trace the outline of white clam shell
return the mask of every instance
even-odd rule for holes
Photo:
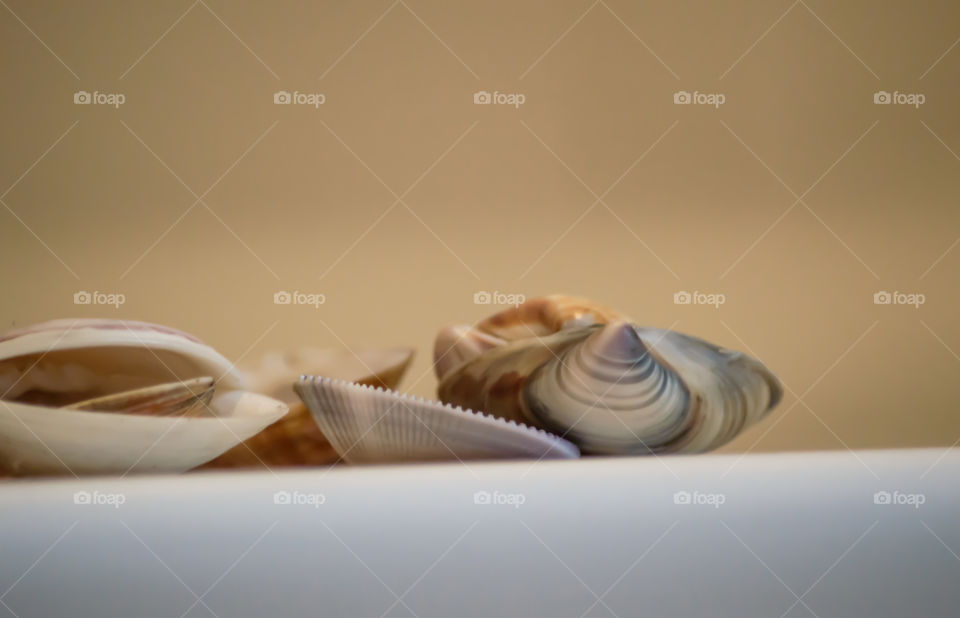
[[[403,461],[455,460],[529,458],[576,458],[580,453],[575,445],[555,435],[514,422],[432,401],[401,394],[391,390],[360,385],[327,378],[304,376],[293,386],[312,413],[317,423],[342,458],[350,463],[385,463]]]
[[[282,402],[243,390],[243,378],[226,358],[194,337],[166,327],[138,322],[81,319],[52,321],[4,334],[0,339],[0,465],[16,474],[108,474],[134,472],[182,472],[200,465],[255,434],[284,415],[288,407]],[[169,417],[67,409],[30,402],[29,393],[35,389],[65,394],[98,390],[110,392],[211,375],[217,380],[216,393],[209,405],[211,417]]]

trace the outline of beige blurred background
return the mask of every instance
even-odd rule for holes
[[[435,331],[445,324],[475,321],[497,308],[473,303],[478,291],[534,296],[558,291],[587,296],[630,313],[639,323],[675,329],[753,353],[780,374],[790,391],[779,409],[724,450],[751,451],[950,445],[960,439],[960,327],[957,320],[960,223],[960,9],[955,2],[701,2],[478,2],[466,4],[432,1],[235,3],[226,1],[49,3],[3,0],[0,14],[3,139],[0,151],[0,269],[6,289],[0,320],[4,328],[60,317],[105,316],[168,323],[198,335],[233,359],[252,361],[267,350],[299,346],[414,346],[419,355],[403,386],[425,396],[435,392],[429,356]],[[124,294],[120,308],[72,303],[80,290]],[[325,295],[320,307],[273,304],[280,290]],[[473,104],[476,91],[524,95],[522,106]],[[679,291],[725,295],[722,306],[674,304]],[[123,105],[74,104],[77,91],[123,94]],[[274,104],[276,91],[325,95],[323,105]],[[874,304],[879,291],[924,295],[922,306]],[[921,106],[873,103],[877,91],[924,95]],[[678,91],[724,96],[721,106],[673,103]]]

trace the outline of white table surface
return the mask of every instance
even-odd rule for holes
[[[5,482],[0,487],[0,617],[123,616],[491,616],[820,616],[960,616],[960,450],[918,450],[807,453],[428,465],[243,473]],[[891,504],[876,504],[875,492],[889,492]]]

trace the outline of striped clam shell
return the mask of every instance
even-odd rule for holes
[[[772,409],[783,395],[778,378],[756,359],[677,332],[632,324],[606,309],[589,311],[589,301],[556,296],[533,300],[535,310],[522,305],[492,317],[472,328],[458,327],[441,332],[435,351],[438,357],[453,357],[455,361],[438,363],[439,397],[443,402],[469,407],[543,428],[576,443],[585,454],[635,454],[669,452],[704,452],[721,446]],[[527,329],[529,337],[503,336],[521,332],[515,323],[539,315],[551,315],[569,307],[577,307],[580,315]]]

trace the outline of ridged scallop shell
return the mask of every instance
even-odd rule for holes
[[[349,463],[374,463],[408,461],[532,458],[574,458],[580,455],[575,445],[545,431],[514,422],[437,402],[400,394],[390,390],[324,378],[304,376],[293,386],[312,413],[317,423],[342,458]]]
[[[15,474],[105,474],[135,472],[181,472],[196,467],[262,430],[287,412],[285,403],[245,390],[243,378],[226,358],[191,335],[164,326],[120,320],[79,319],[51,321],[0,335],[0,467]],[[183,388],[197,397],[205,412],[198,416],[184,416],[193,406],[179,408],[179,415],[150,415],[155,408],[139,408],[143,402],[158,404],[165,412],[185,401]],[[194,392],[194,378],[214,378],[214,392],[206,405],[206,391]],[[63,406],[96,407],[98,400],[104,409],[71,409]]]
[[[702,452],[721,446],[772,409],[782,397],[782,388],[776,376],[757,360],[678,332],[632,324],[608,309],[592,305],[589,301],[557,295],[533,300],[490,317],[474,327],[452,327],[441,332],[435,347],[439,400],[541,427],[575,442],[585,454],[638,454],[654,452]]]

